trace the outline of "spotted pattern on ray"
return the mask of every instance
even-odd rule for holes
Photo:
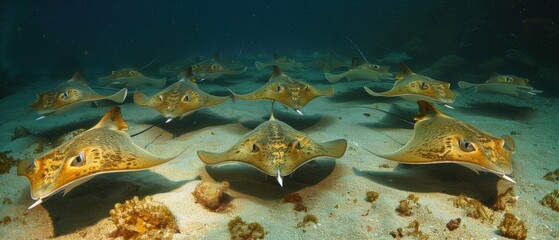
[[[256,168],[268,175],[273,176],[277,176],[281,186],[281,177],[288,175],[307,162],[315,158],[323,156],[336,157],[341,157],[345,153],[347,142],[345,138],[323,143],[317,143],[305,135],[292,128],[288,125],[273,118],[263,123],[240,139],[234,146],[222,153],[213,153],[202,151],[198,151],[199,158],[205,163],[209,165],[221,164],[231,162],[237,162],[247,164]]]
[[[44,116],[55,113],[60,112],[60,113],[88,102],[97,101],[106,99],[120,103],[124,101],[127,93],[127,89],[122,89],[116,93],[110,96],[106,96],[100,95],[87,86],[81,72],[79,70],[71,79],[61,84],[54,90],[42,93],[37,96],[37,100],[31,104],[31,107],[39,114]]]
[[[417,122],[414,127],[414,134],[407,144],[395,152],[391,154],[380,156],[395,161],[411,164],[452,163],[460,164],[475,170],[480,170],[490,172],[502,176],[503,178],[510,179],[506,175],[512,173],[511,157],[515,150],[514,141],[508,136],[503,136],[503,138],[498,138],[462,122],[445,115],[437,109],[430,103],[423,101],[419,101],[420,111],[416,117]]]
[[[157,93],[151,98],[147,97],[139,91],[136,91],[134,95],[134,101],[137,105],[150,107],[156,110],[165,117],[171,119],[184,116],[202,108],[216,105],[225,102],[228,97],[224,97],[214,96],[206,93],[198,87],[192,75],[192,69],[188,68],[184,78],[176,83]]]
[[[333,87],[329,87],[323,90],[318,90],[311,85],[294,79],[284,74],[279,67],[275,66],[269,82],[260,88],[251,93],[242,95],[232,92],[234,97],[245,100],[262,100],[264,99],[277,101],[293,109],[298,110],[307,105],[312,100],[321,96],[332,96],[334,91]]]
[[[400,97],[406,100],[415,102],[419,100],[442,104],[453,103],[458,94],[450,89],[450,84],[448,83],[435,80],[423,75],[416,74],[409,69],[406,65],[402,64],[402,71],[395,77],[396,81],[391,89],[382,93],[377,93],[366,87],[364,87],[367,93],[374,96],[391,97]]]
[[[510,96],[522,99],[527,99],[532,97],[538,94],[543,92],[543,91],[535,89],[530,85],[528,79],[512,75],[502,75],[494,73],[489,79],[484,82],[486,83],[477,84],[461,81],[458,82],[459,87],[463,89],[474,88],[476,92],[480,93],[497,94],[501,94]]]
[[[27,177],[31,186],[31,196],[40,203],[45,199],[58,192],[65,191],[65,193],[96,175],[105,173],[140,170],[159,165],[175,158],[158,158],[135,144],[126,132],[127,126],[122,119],[119,108],[117,107],[108,111],[99,123],[92,128],[78,135],[35,160],[24,161],[18,167],[18,175]]]

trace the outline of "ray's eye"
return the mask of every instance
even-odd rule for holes
[[[380,66],[375,64],[376,65],[372,65],[372,68],[375,70],[379,70],[380,68]]]
[[[476,150],[476,148],[474,144],[468,141],[462,139],[460,140],[459,141],[459,145],[461,150],[465,152],[472,152]]]
[[[86,161],[84,152],[82,150],[79,155],[74,158],[70,164],[73,167],[79,167],[85,165],[85,163]]]
[[[309,92],[310,91],[309,86],[305,86],[304,89],[305,91]]]
[[[281,92],[282,90],[282,88],[279,84],[276,88],[276,92]]]
[[[68,91],[66,91],[62,93],[61,92],[60,97],[61,99],[65,100],[69,98],[69,94]]]
[[[428,87],[430,87],[428,83],[424,82],[420,83],[420,89],[422,90],[426,90],[430,88]]]
[[[183,102],[189,102],[190,100],[190,98],[188,94],[185,94],[182,99]]]
[[[512,82],[513,80],[513,78],[509,76],[506,76],[505,79],[506,82]]]
[[[216,64],[212,64],[211,67],[212,70],[218,70],[222,67],[220,65]]]
[[[302,149],[302,145],[300,141],[296,141],[294,144],[294,147],[299,150]]]
[[[163,102],[163,98],[160,94],[159,96],[158,94],[157,99],[159,102]]]
[[[260,147],[256,144],[253,144],[252,148],[252,152],[255,153],[260,151]]]

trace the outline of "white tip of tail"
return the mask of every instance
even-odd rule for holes
[[[444,106],[450,109],[455,109],[455,108],[449,105],[445,104],[444,105]]]
[[[513,183],[516,183],[513,179],[508,176],[503,174],[501,177],[504,179]]]
[[[30,209],[31,209],[41,204],[43,201],[40,197],[37,201],[27,208]]]
[[[276,178],[281,187],[283,187],[283,176],[282,178],[281,174],[279,170],[277,172],[277,176]]]

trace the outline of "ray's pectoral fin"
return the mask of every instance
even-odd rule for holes
[[[516,146],[514,140],[508,135],[503,135],[502,138],[504,141],[504,147],[513,153],[516,151]]]
[[[322,143],[321,145],[324,149],[325,150],[323,155],[332,157],[337,158],[341,157],[344,155],[347,148],[347,140],[343,139],[337,139],[339,140],[335,140],[328,142]]]
[[[134,92],[133,99],[134,103],[138,105],[145,106],[149,106],[149,99],[146,95],[141,92],[137,90]]]
[[[99,122],[98,124],[93,127],[94,128],[106,128],[114,130],[122,130],[124,131],[128,129],[128,125],[127,125],[122,117],[119,107],[115,107],[106,112],[105,114]]]
[[[327,81],[331,83],[335,83],[342,79],[343,78],[342,74],[336,74],[328,73],[329,72],[325,73],[325,77]]]
[[[476,84],[474,84],[467,82],[463,81],[459,81],[458,84],[458,86],[462,89],[468,89],[476,86]]]
[[[217,105],[222,103],[226,101],[228,97],[229,96],[217,96],[209,95],[206,100],[204,105],[209,106]]]
[[[200,159],[206,164],[210,165],[214,165],[222,163],[228,161],[228,160],[223,158],[223,154],[221,153],[215,153],[199,150],[201,151],[197,151],[197,154]]]
[[[327,87],[326,89],[319,91],[319,95],[322,96],[332,96],[334,93],[334,88],[331,86]]]
[[[365,91],[369,94],[373,96],[386,96],[386,92],[384,93],[378,93],[365,86],[364,87]]]
[[[17,167],[17,175],[20,176],[24,176],[28,178],[29,178],[30,173],[32,172],[35,167],[34,159],[26,159],[19,163]]]
[[[116,93],[108,97],[107,99],[115,102],[120,103],[124,102],[124,101],[126,97],[128,92],[127,88],[123,88]]]

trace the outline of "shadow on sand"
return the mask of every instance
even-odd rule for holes
[[[166,119],[159,115],[151,120],[144,122],[145,124],[156,125],[160,128],[172,134],[173,138],[181,135],[187,133],[199,130],[204,128],[216,126],[224,125],[232,123],[237,122],[239,117],[229,118],[213,113],[205,109],[201,109],[189,115],[185,116],[181,119],[177,118],[173,119],[171,122],[165,123]]]
[[[283,188],[279,185],[275,177],[266,175],[253,167],[243,164],[230,164],[216,167],[206,166],[205,168],[209,176],[216,181],[229,181],[231,189],[249,195],[265,200],[277,200],[282,198],[286,193],[295,192],[307,187],[315,185],[327,178],[334,170],[336,163],[335,159],[327,158],[319,158],[319,159],[309,162],[301,166],[289,176],[283,177]]]
[[[513,120],[520,121],[527,121],[532,120],[536,113],[536,109],[531,107],[521,106],[515,106],[510,104],[504,103],[493,103],[490,102],[486,103],[473,103],[468,105],[468,107],[458,107],[459,110],[466,113],[476,115],[481,115],[499,119]]]
[[[418,112],[417,108],[408,108],[402,107],[396,104],[391,104],[390,109],[387,111],[382,110],[371,107],[359,107],[365,109],[371,109],[371,111],[378,111],[383,112],[384,116],[383,118],[375,122],[367,122],[359,123],[357,124],[369,128],[378,129],[376,128],[391,129],[413,129],[415,121],[413,116]]]
[[[497,182],[501,179],[493,174],[483,173],[478,174],[464,167],[454,164],[411,165],[404,164],[400,164],[392,171],[363,171],[353,168],[353,172],[358,176],[366,178],[376,183],[392,188],[404,191],[420,193],[438,192],[456,196],[463,194],[467,196],[478,200],[487,206],[492,206],[497,196]]]

